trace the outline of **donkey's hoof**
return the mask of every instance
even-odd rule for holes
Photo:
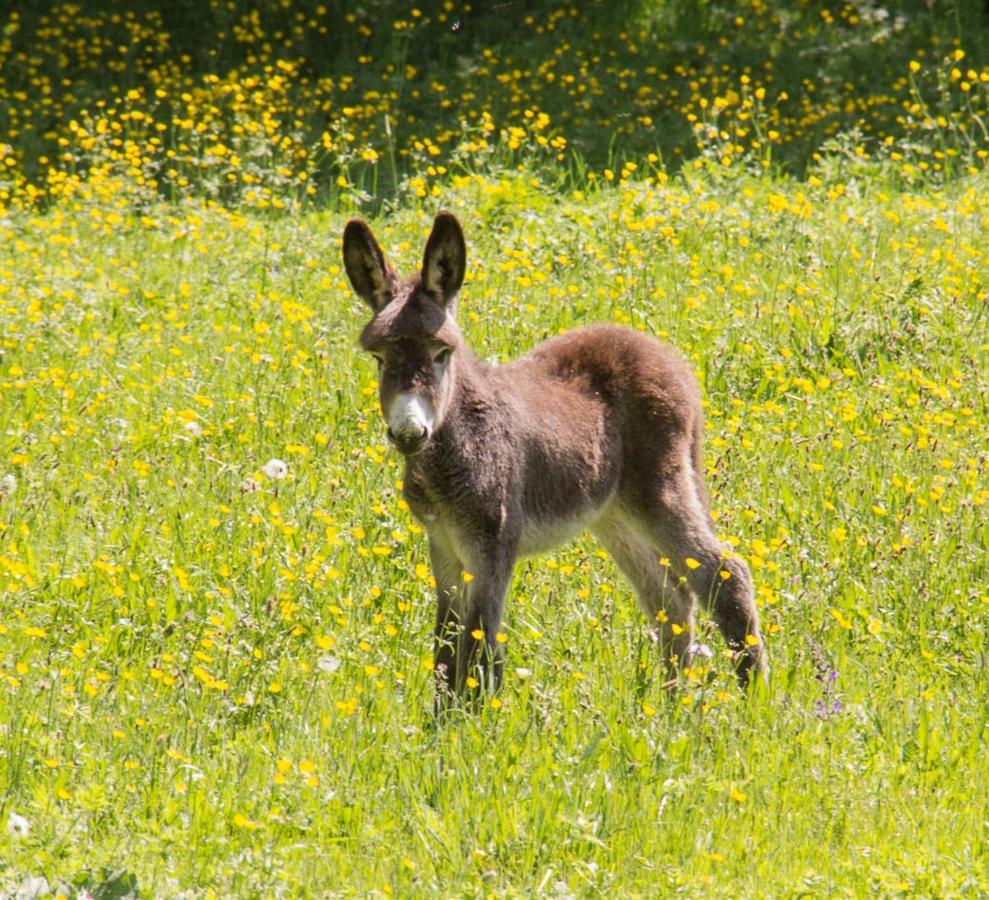
[[[747,648],[736,655],[735,669],[739,684],[744,690],[760,683],[766,685],[769,681],[769,668],[764,649],[761,645]]]

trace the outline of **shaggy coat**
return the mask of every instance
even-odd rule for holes
[[[492,367],[474,357],[454,320],[454,300],[465,276],[466,250],[460,225],[452,214],[441,212],[435,219],[419,275],[399,282],[365,222],[352,220],[344,232],[344,265],[355,291],[374,311],[360,338],[363,348],[379,359],[381,408],[388,423],[388,437],[406,457],[404,492],[411,511],[427,531],[438,602],[435,633],[435,668],[440,698],[480,685],[496,690],[502,675],[502,649],[497,636],[516,559],[546,551],[589,529],[607,549],[634,586],[646,615],[656,624],[662,653],[672,672],[709,650],[692,640],[697,600],[710,610],[733,653],[740,682],[747,685],[753,671],[765,673],[765,661],[749,569],[714,535],[702,472],[702,409],[699,387],[687,364],[669,348],[634,330],[608,325],[588,326],[551,339],[513,363]]]

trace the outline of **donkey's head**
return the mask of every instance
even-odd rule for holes
[[[344,266],[355,292],[371,307],[374,316],[361,333],[361,346],[378,360],[381,410],[387,422],[389,439],[407,457],[421,452],[442,423],[452,397],[458,350],[463,349],[463,339],[453,319],[454,301],[465,274],[466,249],[462,230],[454,215],[441,211],[436,217],[425,248],[420,274],[401,282],[395,275],[367,224],[357,219],[348,222],[343,235]]]

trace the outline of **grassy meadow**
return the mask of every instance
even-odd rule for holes
[[[5,12],[0,33],[0,811],[0,897],[413,896],[983,896],[989,893],[989,65],[982,4],[710,2],[538,3],[519,15],[449,3],[208,4],[52,3]],[[670,691],[632,590],[590,537],[519,565],[507,604],[505,689],[476,712],[432,718],[432,588],[424,533],[401,499],[402,459],[386,445],[371,361],[356,348],[367,313],[343,275],[339,239],[348,216],[366,216],[399,271],[413,272],[437,209],[454,210],[468,237],[468,270],[458,320],[478,355],[507,361],[561,330],[605,320],[656,334],[689,358],[705,390],[708,476],[718,530],[753,568],[772,672],[769,685],[741,695],[709,621],[700,630],[716,656]]]

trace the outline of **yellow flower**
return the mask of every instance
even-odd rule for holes
[[[852,624],[840,610],[831,607],[830,612],[840,626],[845,629],[852,629]]]

